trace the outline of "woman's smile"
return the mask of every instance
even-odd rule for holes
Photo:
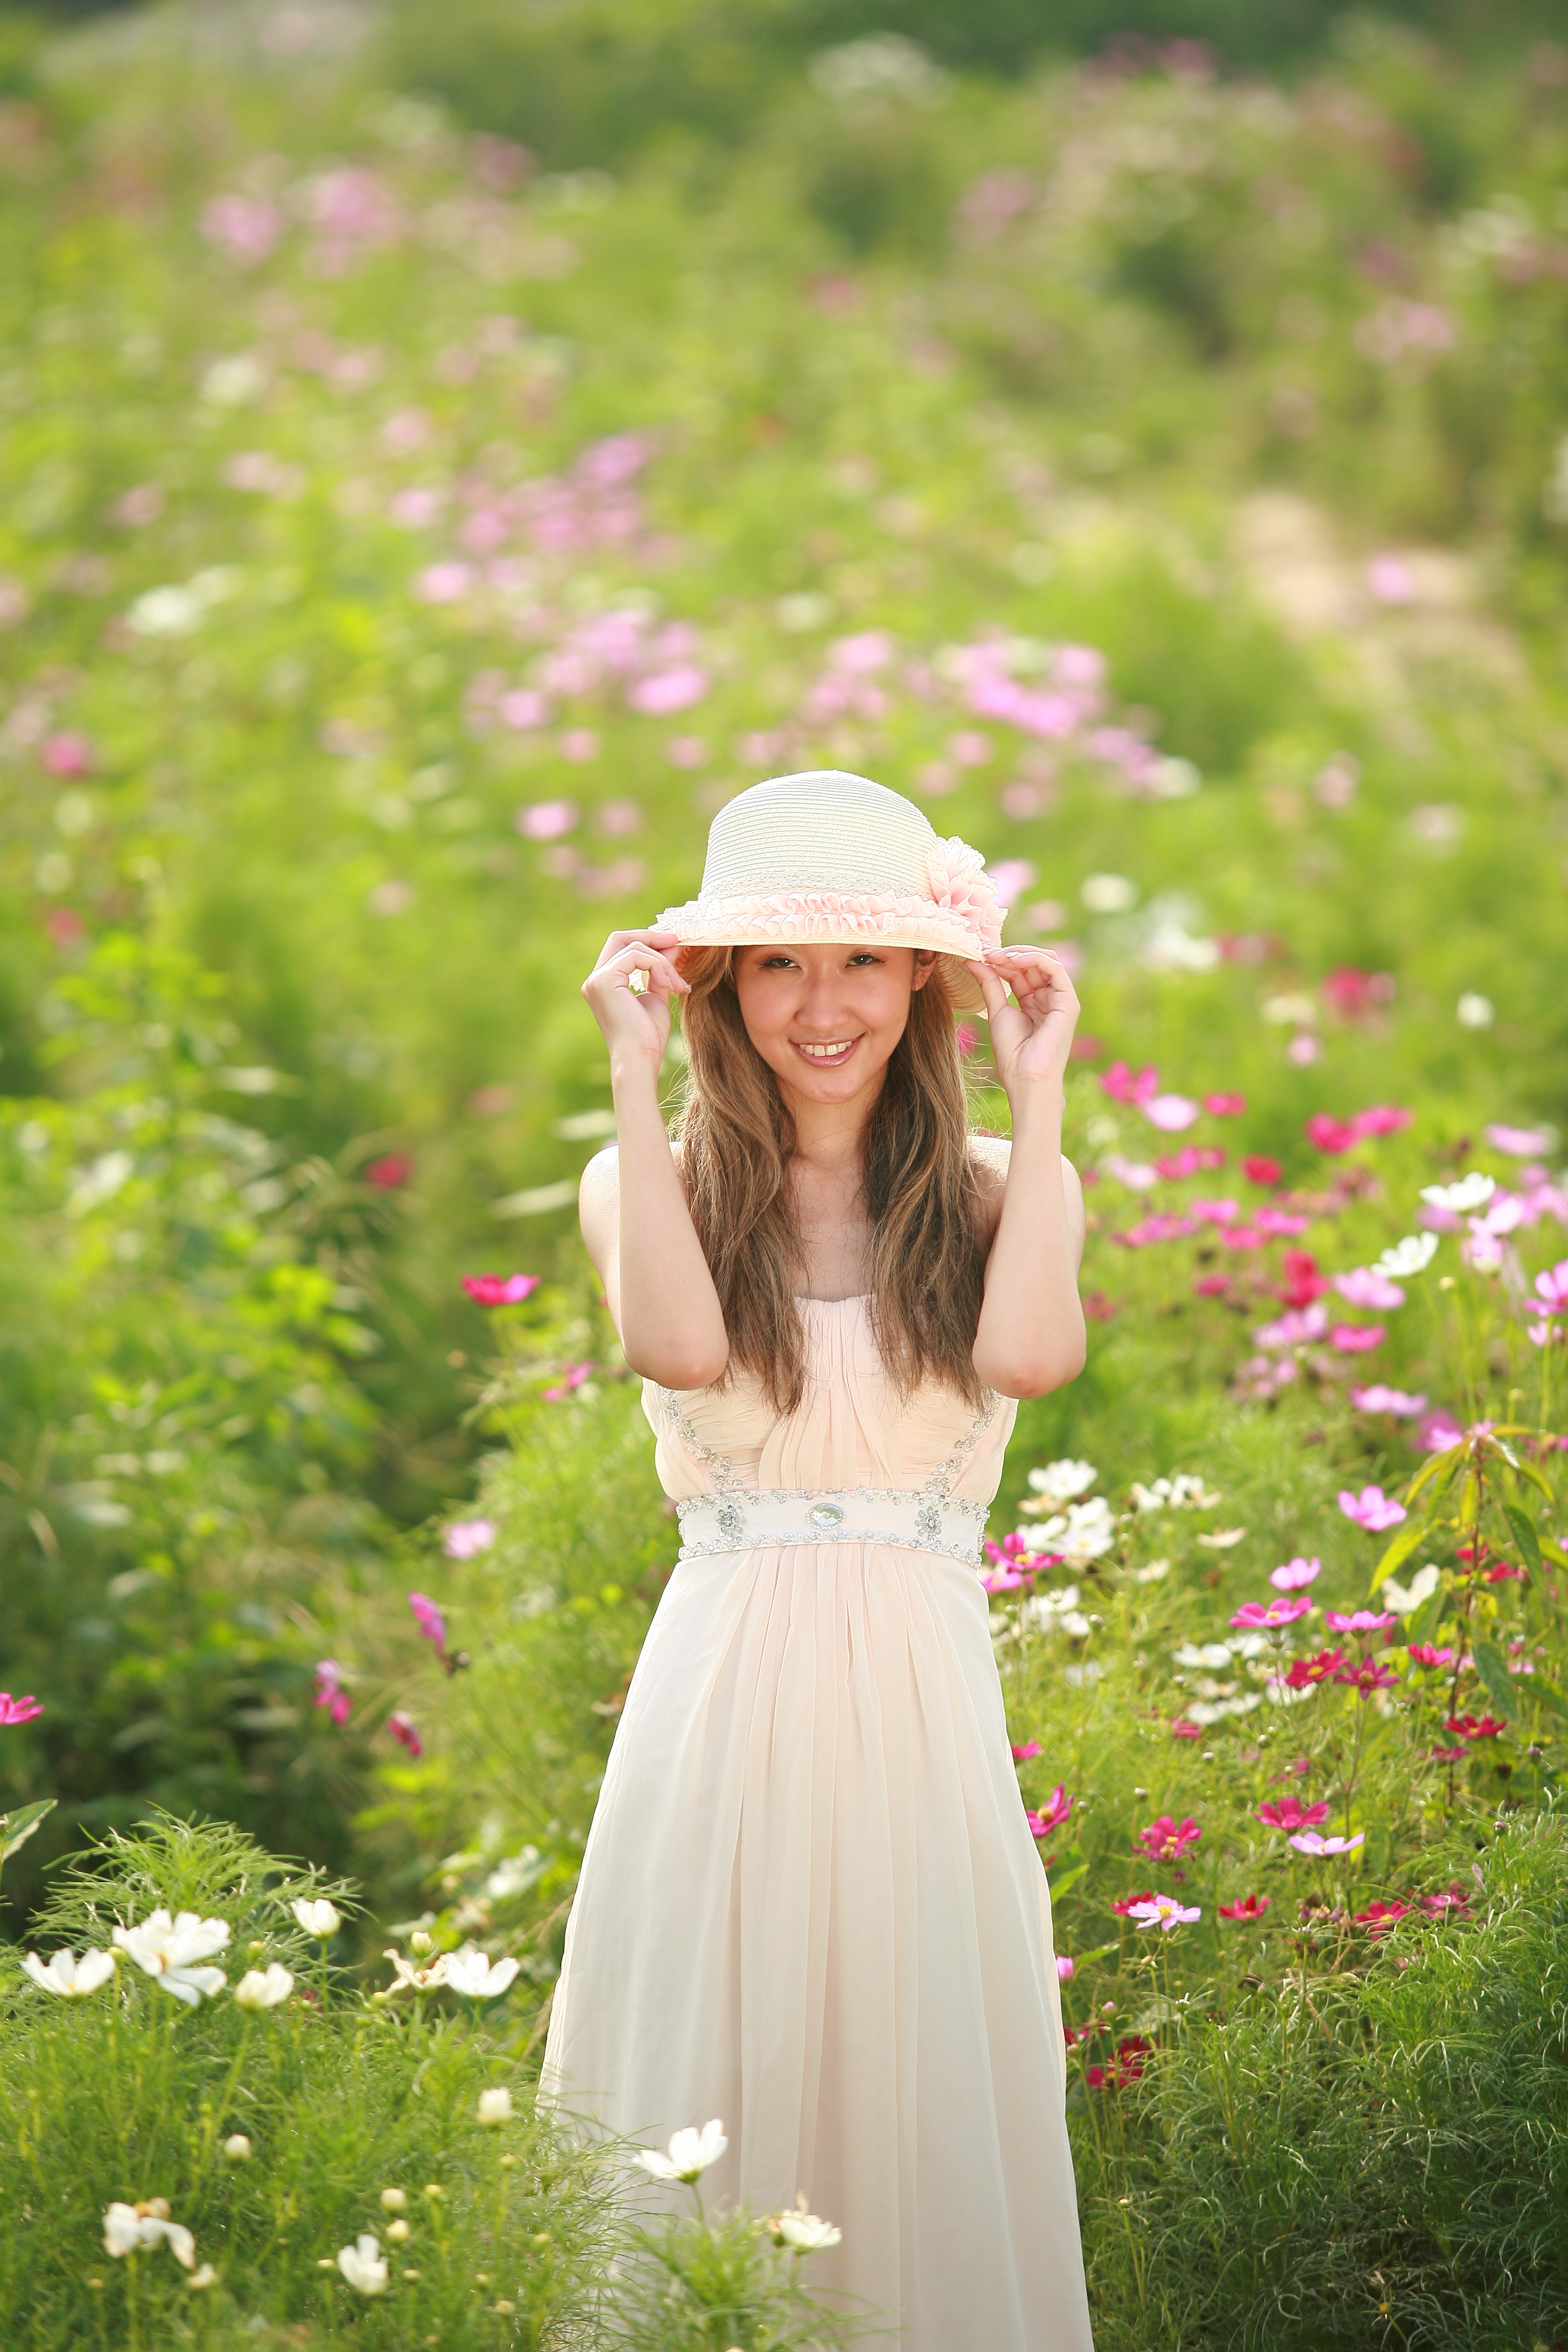
[[[826,1043],[818,1043],[797,1040],[791,1041],[798,1052],[818,1067],[837,1067],[844,1066],[860,1041],[859,1036]]]

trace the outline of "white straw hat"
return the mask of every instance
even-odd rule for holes
[[[868,779],[842,771],[809,771],[761,782],[735,796],[712,821],[700,896],[658,916],[658,925],[689,944],[744,945],[779,941],[868,942],[931,950],[941,955],[955,1003],[978,1003],[979,988],[963,964],[1001,943],[1002,912],[980,853],[956,837],[941,838],[915,803]]]

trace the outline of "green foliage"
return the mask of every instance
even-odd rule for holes
[[[1561,2080],[1568,2056],[1568,1840],[1558,1813],[1504,1825],[1490,1841],[1457,1842],[1439,1861],[1469,1885],[1474,1922],[1450,1929],[1403,1921],[1332,1980],[1289,1975],[1211,2004],[1194,1993],[1169,2045],[1133,2086],[1110,2095],[1076,2142],[1082,2189],[1105,2219],[1093,2242],[1094,2284],[1108,2344],[1260,2347],[1288,2339],[1315,2352],[1376,2342],[1415,2347],[1506,2347],[1555,2337],[1568,2318],[1568,2147]]]
[[[281,1863],[231,1829],[162,1821],[133,1838],[114,1835],[90,1862],[71,1870],[37,1925],[43,1945],[107,1948],[113,1925],[143,1921],[155,1906],[228,1921],[230,1970],[287,1967],[294,1984],[282,2004],[256,2012],[221,1991],[185,2010],[126,1956],[110,1984],[73,2000],[47,1993],[9,1964],[0,1984],[0,2194],[17,2222],[0,2243],[0,2326],[18,2352],[59,2352],[85,2342],[121,2346],[360,2343],[398,2347],[432,2338],[450,2347],[572,2347],[632,2341],[652,2352],[720,2344],[697,2315],[729,2310],[742,2346],[825,2346],[843,2339],[750,2223],[644,2225],[622,2207],[618,2150],[568,2142],[532,2113],[505,2038],[414,1994],[402,2006],[359,1995],[289,1908],[297,1898],[346,1897],[342,1885]],[[195,2239],[191,2266],[158,2244],[113,2258],[102,2242],[106,2206],[155,2200]],[[380,2293],[357,2293],[336,2256],[370,2232],[388,2272]],[[481,2121],[479,2096],[516,2085],[516,2111]],[[607,2279],[637,2315],[633,2334],[604,2302]]]

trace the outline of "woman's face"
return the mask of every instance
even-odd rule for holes
[[[876,1087],[907,1025],[912,992],[929,980],[934,959],[907,948],[868,947],[848,943],[745,947],[736,953],[732,977],[750,1042],[790,1094],[821,1104],[846,1103]]]

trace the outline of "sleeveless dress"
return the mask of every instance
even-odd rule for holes
[[[542,2097],[646,2144],[662,2146],[676,2128],[721,2117],[730,2147],[701,2184],[707,2197],[770,2211],[805,2200],[843,2231],[841,2245],[807,2258],[807,2281],[876,2314],[904,2352],[1093,2352],[1064,2102],[1064,2042],[1046,1874],[1025,1818],[977,1567],[930,1543],[931,1519],[924,1537],[895,1542],[791,1539],[726,1549],[722,1532],[679,1560],[663,1594],[631,1681],[588,1838],[546,2042]],[[955,1391],[930,1383],[901,1402],[887,1380],[864,1297],[803,1301],[810,1373],[803,1404],[782,1420],[753,1382],[677,1394],[644,1384],[662,1485],[706,1528],[741,1524],[749,1498],[891,1489],[970,1508],[973,1553],[1017,1406],[994,1395],[979,1417]]]

